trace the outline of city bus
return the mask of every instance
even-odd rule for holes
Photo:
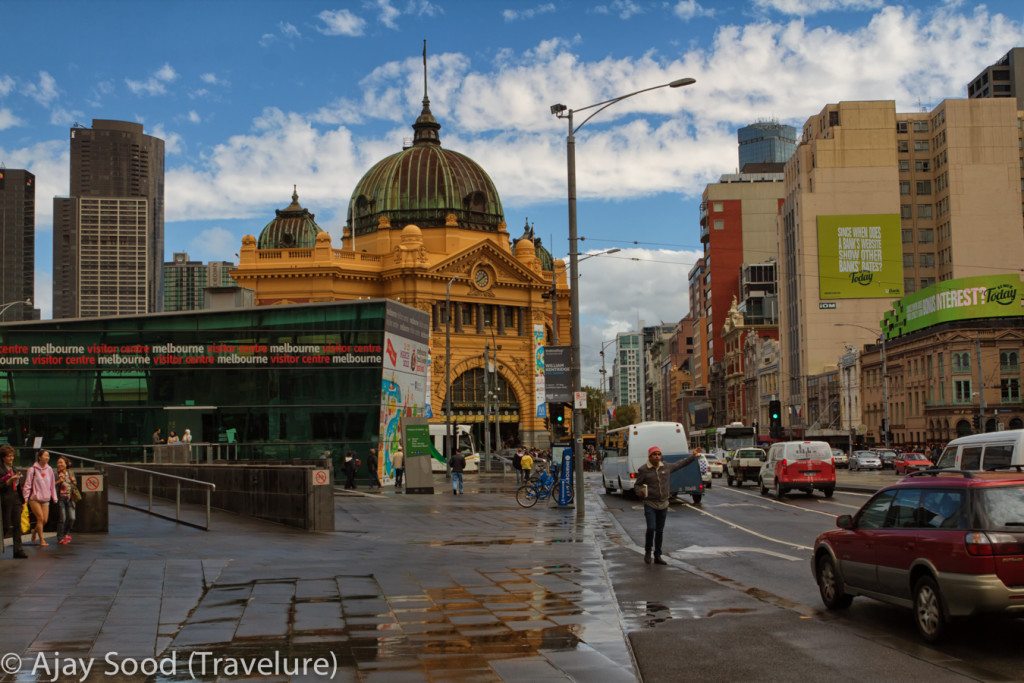
[[[727,426],[716,428],[714,444],[711,452],[713,452],[720,457],[739,448],[755,446],[757,436],[753,427],[744,426],[741,422],[734,422]]]

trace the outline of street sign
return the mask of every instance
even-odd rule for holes
[[[86,475],[82,477],[82,490],[90,493],[103,491],[103,475]]]
[[[574,408],[578,410],[585,410],[587,407],[587,393],[584,391],[574,392]]]
[[[313,470],[312,477],[314,486],[319,486],[328,485],[330,482],[330,471],[325,469],[319,469],[317,470]]]

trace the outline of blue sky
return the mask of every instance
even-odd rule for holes
[[[593,2],[478,2],[435,0],[182,2],[9,2],[1,4],[5,58],[0,64],[0,163],[37,174],[37,302],[47,317],[51,298],[51,197],[68,191],[68,128],[98,118],[133,120],[167,141],[166,256],[181,249],[202,260],[234,260],[243,235],[258,232],[298,185],[301,200],[338,241],[352,187],[373,162],[402,148],[422,98],[421,41],[429,41],[430,96],[444,146],[468,154],[483,165],[498,186],[511,234],[517,235],[527,217],[557,256],[566,254],[565,125],[548,112],[556,101],[577,108],[630,91],[687,76],[698,79],[692,87],[646,93],[606,110],[577,135],[579,224],[585,250],[624,249],[581,264],[585,379],[594,383],[599,342],[637,324],[679,320],[686,312],[687,273],[699,248],[698,203],[703,186],[737,167],[736,128],[769,117],[799,126],[827,103],[845,99],[895,99],[900,111],[915,111],[949,97],[964,97],[966,81],[1015,46],[1024,45],[1024,2],[914,2],[887,4],[878,0],[755,0],[751,2],[600,0]]]

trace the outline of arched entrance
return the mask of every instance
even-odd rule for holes
[[[956,433],[958,437],[972,434],[972,427],[971,423],[967,420],[959,420],[956,424]]]
[[[1009,421],[1008,425],[1008,429],[1020,429],[1024,428],[1024,420],[1018,417],[1014,417]]]
[[[985,432],[988,433],[998,431],[999,428],[997,420],[993,418],[988,418],[985,423]]]
[[[453,422],[470,425],[478,448],[482,449],[485,442],[484,437],[485,413],[489,398],[490,418],[490,429],[492,449],[498,450],[506,443],[519,443],[519,402],[513,387],[502,375],[500,370],[491,374],[487,381],[490,385],[485,388],[484,368],[470,368],[452,381],[452,404]]]

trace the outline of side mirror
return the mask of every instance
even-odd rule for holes
[[[836,526],[841,529],[850,530],[854,529],[854,525],[852,516],[848,514],[837,516],[836,521]]]

